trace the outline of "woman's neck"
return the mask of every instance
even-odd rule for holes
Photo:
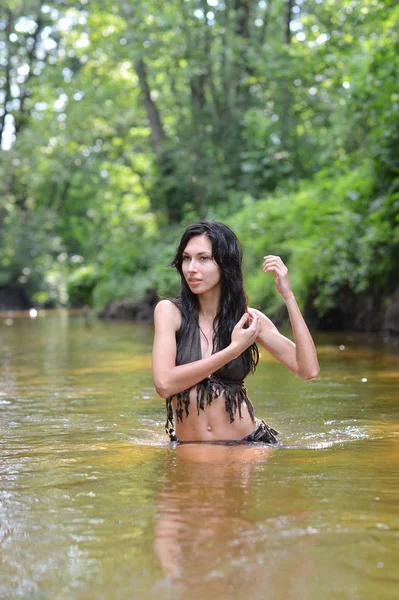
[[[215,318],[219,311],[220,301],[220,289],[213,290],[208,294],[202,294],[198,296],[199,310],[199,316],[204,318],[205,320],[213,322]]]

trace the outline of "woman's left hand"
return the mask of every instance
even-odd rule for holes
[[[275,283],[277,290],[285,300],[291,295],[293,294],[290,281],[288,273],[288,269],[280,257],[272,255],[264,256],[263,270],[265,273],[272,272],[274,273]]]

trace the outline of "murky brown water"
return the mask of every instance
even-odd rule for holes
[[[19,317],[10,322],[0,317],[1,365],[0,411],[1,425],[0,454],[0,534],[1,548],[0,597],[61,600],[166,599],[262,599],[270,596],[283,600],[390,599],[398,598],[399,514],[399,350],[375,337],[339,335],[318,336],[321,371],[319,380],[304,383],[264,355],[256,376],[246,380],[257,414],[281,432],[282,443],[277,449],[200,445],[169,446],[163,431],[164,406],[153,390],[150,368],[152,329],[148,325],[105,324],[90,318],[48,315],[34,319]]]

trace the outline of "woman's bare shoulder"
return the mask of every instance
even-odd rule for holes
[[[154,319],[155,323],[162,321],[167,321],[175,327],[173,328],[177,331],[181,325],[181,313],[179,309],[174,302],[168,299],[164,299],[158,302],[154,310]]]
[[[254,308],[248,307],[248,311],[253,314],[257,316],[261,321],[261,322],[265,328],[273,331],[276,331],[277,329],[274,324],[264,313],[259,310]]]

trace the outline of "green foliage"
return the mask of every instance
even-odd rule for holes
[[[295,4],[289,19],[285,0],[270,2],[213,3],[212,7],[200,0],[160,2],[94,0],[85,3],[33,0],[22,2],[15,0],[0,10],[0,223],[0,285],[23,284],[32,300],[39,303],[90,304],[100,307],[114,298],[137,298],[153,287],[163,296],[178,290],[177,274],[165,268],[184,224],[202,217],[223,219],[237,230],[246,250],[245,275],[251,300],[277,316],[281,305],[271,277],[265,279],[260,270],[263,254],[280,254],[289,264],[293,285],[302,303],[311,298],[320,314],[332,308],[341,289],[358,293],[370,289],[387,296],[395,284],[398,265],[399,163],[399,61],[398,6],[391,0],[382,3],[371,0],[312,0]]]
[[[334,306],[338,292],[343,288],[358,293],[370,288],[380,289],[382,293],[390,293],[395,282],[399,266],[398,245],[399,236],[398,201],[398,192],[376,197],[374,164],[366,160],[362,165],[346,171],[339,176],[331,169],[321,170],[313,180],[301,182],[298,192],[289,194],[282,193],[259,201],[252,201],[229,222],[239,235],[246,252],[245,270],[248,274],[247,282],[249,295],[255,303],[268,309],[271,314],[277,314],[283,300],[276,294],[270,275],[267,281],[261,269],[262,257],[267,254],[277,254],[283,257],[290,269],[293,286],[302,304],[311,292],[315,305],[321,315]],[[386,219],[392,209],[396,210],[396,219]]]
[[[17,283],[22,284],[26,289],[27,293],[33,300],[43,304],[60,302],[65,304],[67,300],[65,285],[65,261],[67,257],[62,239],[53,232],[53,223],[55,216],[52,211],[43,209],[21,213],[11,205],[6,205],[8,211],[4,217],[3,232],[1,237],[0,256],[0,280],[2,285]]]

